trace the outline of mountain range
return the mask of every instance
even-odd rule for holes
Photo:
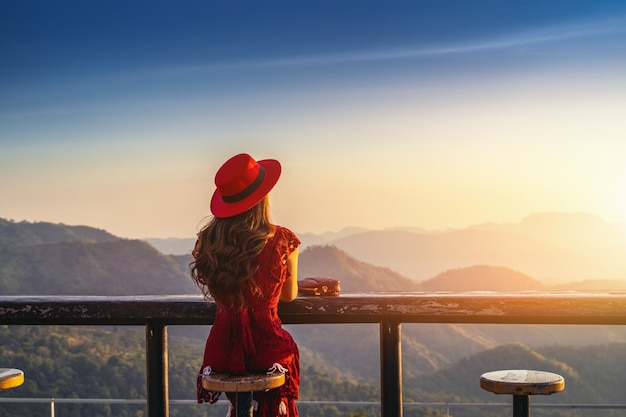
[[[486,224],[469,227],[465,229],[434,232],[399,230],[367,231],[334,239],[331,243],[352,256],[377,265],[389,267],[418,283],[428,279],[443,271],[477,265],[492,265],[505,266],[529,275],[545,283],[558,283],[594,279],[626,280],[626,260],[621,253],[626,244],[626,229],[623,224],[609,223],[595,216],[583,213],[568,214],[544,213],[529,216],[518,223],[506,224]]]
[[[33,223],[24,222],[16,223],[0,219],[0,294],[7,295],[138,295],[161,294],[196,294],[196,288],[183,270],[180,258],[162,254],[145,241],[121,239],[101,230],[83,226],[71,226],[43,222]]]
[[[563,289],[571,288],[573,282],[586,289],[626,289],[626,258],[621,253],[626,244],[626,224],[608,222],[599,217],[585,213],[535,213],[518,222],[505,224],[487,223],[454,230],[430,231],[419,228],[398,228],[382,230],[372,230],[351,227],[340,231],[317,234],[308,233],[300,234],[303,249],[314,246],[332,245],[350,256],[371,264],[389,268],[417,283],[421,283],[449,270],[457,270],[480,265],[501,266],[523,273],[544,284]],[[174,254],[189,253],[195,239],[154,239],[145,239],[163,253]]]
[[[558,248],[565,253],[575,253],[577,244],[567,239],[563,242],[538,225],[539,220],[531,218],[521,222],[527,225],[489,225],[465,230],[432,233],[419,230],[368,231],[356,228],[315,245],[307,244],[304,234],[299,269],[300,276],[331,276],[341,280],[342,290],[347,293],[390,291],[497,291],[594,290],[615,289],[622,281],[581,281],[558,285],[546,283],[505,263],[489,262],[481,263],[467,254],[480,254],[479,242],[485,242],[497,253],[504,257],[506,250],[497,247],[508,241],[510,246],[529,249],[530,242],[537,242],[543,232],[542,247]],[[605,402],[619,401],[619,396],[607,397],[593,391],[580,375],[591,375],[592,371],[584,359],[619,361],[626,345],[626,326],[569,326],[441,324],[402,324],[403,374],[406,400],[435,401],[450,400],[444,393],[473,401],[484,396],[471,376],[477,377],[483,371],[516,363],[564,372],[579,392],[589,389]],[[189,254],[171,255],[157,248],[155,242],[119,238],[103,230],[88,227],[46,223],[14,222],[0,219],[0,295],[85,295],[200,294],[189,278],[188,265],[191,260]],[[311,368],[317,376],[328,375],[335,380],[354,381],[375,386],[380,376],[379,361],[379,327],[373,324],[329,325],[287,325],[299,346],[303,368]],[[397,249],[397,259],[409,267],[416,255],[414,243],[438,242],[439,248],[429,248],[429,255],[441,257],[430,260],[429,269],[438,264],[446,266],[422,280],[412,279],[388,266],[371,263],[369,258],[357,258],[345,248],[367,252],[376,240],[380,252],[393,253],[391,242],[405,242]],[[171,338],[190,337],[194,345],[202,346],[207,330],[205,326],[175,326],[170,333]],[[454,254],[447,245],[469,237],[476,240],[467,240],[463,254]],[[616,371],[622,362],[610,369],[613,380],[619,380],[625,373]],[[567,219],[587,219],[589,224],[606,225],[591,218],[575,215]],[[594,235],[605,245],[610,236],[588,232],[587,237]],[[457,260],[448,264],[442,256],[446,253]],[[465,386],[454,379],[462,374]],[[620,235],[616,233],[610,238],[617,243]],[[561,396],[575,403],[576,397]]]
[[[340,278],[343,292],[412,291],[522,291],[569,290],[592,291],[626,289],[626,272],[618,272],[626,268],[626,260],[620,252],[626,232],[620,224],[611,224],[591,215],[579,214],[538,214],[530,216],[519,223],[503,225],[493,224],[478,225],[462,230],[435,232],[413,229],[375,231],[356,228],[315,236],[303,234],[300,261],[300,277],[325,275]],[[44,222],[14,222],[0,218],[0,291],[5,294],[51,294],[58,290],[58,282],[72,281],[72,285],[65,286],[66,293],[112,295],[168,293],[181,294],[198,293],[188,276],[189,253],[195,239],[156,239],[136,240],[119,238],[101,229]],[[544,275],[535,274],[531,271],[543,271]],[[551,270],[550,277],[559,279],[544,279]]]

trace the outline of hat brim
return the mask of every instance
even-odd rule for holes
[[[228,218],[242,213],[250,209],[260,202],[273,188],[276,184],[281,174],[281,165],[279,161],[271,159],[257,161],[265,170],[265,176],[260,186],[247,197],[234,203],[227,203],[222,199],[222,195],[217,188],[211,199],[210,208],[213,215],[218,218]]]

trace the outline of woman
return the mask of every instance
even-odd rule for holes
[[[216,402],[220,393],[204,391],[201,384],[201,374],[208,372],[239,374],[264,372],[273,367],[287,373],[284,386],[265,392],[254,392],[255,416],[299,416],[295,402],[298,397],[300,370],[298,348],[291,336],[282,326],[278,313],[278,300],[289,302],[297,297],[297,269],[299,238],[289,229],[271,223],[267,195],[280,178],[281,166],[277,160],[254,160],[249,154],[239,154],[225,162],[215,175],[216,189],[211,200],[212,220],[200,231],[193,253],[195,260],[191,265],[191,277],[207,297],[212,297],[217,306],[216,317],[206,343],[202,368],[197,387],[198,402]],[[229,395],[232,404],[235,398]]]

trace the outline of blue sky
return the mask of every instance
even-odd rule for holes
[[[536,211],[589,211],[615,221],[626,221],[626,189],[622,186],[626,103],[626,1],[465,1],[378,1],[265,2],[147,1],[0,1],[0,169],[1,217],[18,220],[62,222],[100,227],[125,237],[190,236],[207,212],[214,170],[233,153],[248,152],[258,158],[277,158],[283,162],[285,175],[272,196],[276,220],[301,232],[335,230],[345,226],[383,227],[412,226],[441,229],[488,221],[516,221]]]

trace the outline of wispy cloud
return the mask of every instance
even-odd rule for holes
[[[169,70],[199,71],[222,68],[260,68],[342,64],[347,63],[425,58],[475,53],[487,51],[501,50],[573,40],[581,40],[605,36],[618,35],[626,33],[626,15],[616,18],[532,29],[522,32],[501,35],[488,39],[477,39],[472,41],[429,46],[407,47],[398,46],[381,49],[354,51],[326,54],[280,57],[270,59],[227,62],[185,67]]]
[[[582,41],[602,37],[616,37],[626,34],[626,16],[619,16],[614,18],[541,27],[513,33],[495,35],[491,37],[436,45],[404,46],[389,46],[385,48],[347,51],[337,53],[290,56],[253,60],[214,62],[198,65],[177,66],[156,68],[145,68],[140,70],[87,74],[79,79],[64,80],[68,83],[66,89],[71,90],[82,85],[108,85],[112,91],[131,82],[150,82],[166,80],[184,79],[188,76],[201,76],[206,78],[206,74],[215,71],[235,69],[273,69],[336,65],[345,64],[423,59],[497,51],[504,51],[568,41]],[[5,120],[70,114],[82,110],[83,103],[64,103],[64,105],[55,105],[48,107],[41,105],[36,108],[21,109],[15,106],[11,108],[0,108],[0,118]],[[89,108],[93,110],[95,104],[90,99]],[[129,97],[125,97],[125,105],[128,106]],[[102,98],[98,98],[98,104],[102,106]]]

